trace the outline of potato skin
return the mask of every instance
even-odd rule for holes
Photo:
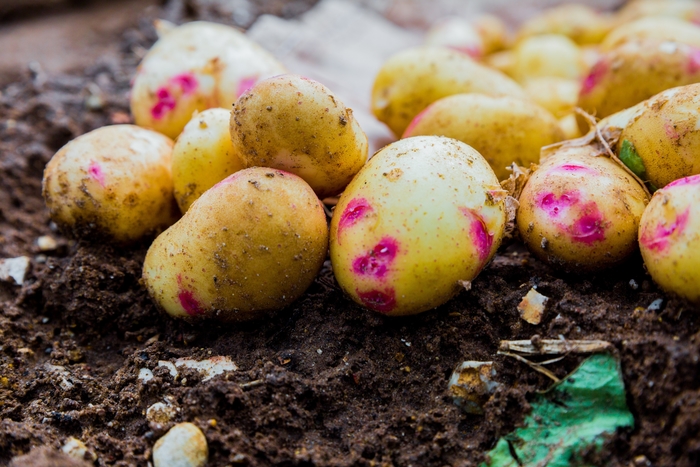
[[[166,32],[151,48],[138,67],[131,93],[131,111],[137,125],[153,129],[175,139],[192,117],[193,112],[216,107],[228,108],[240,95],[258,80],[286,72],[285,68],[268,52],[235,29],[224,25],[202,21],[197,21],[178,26]]]
[[[445,47],[462,52],[476,59],[480,58],[486,53],[484,41],[479,33],[470,21],[460,17],[454,16],[446,19],[432,26],[426,34],[425,45]]]
[[[538,35],[549,34],[557,34],[567,36],[579,45],[600,43],[610,30],[612,25],[611,19],[582,4],[566,4],[548,9],[523,24],[518,32],[519,40]]]
[[[238,99],[231,114],[230,127],[233,146],[242,156],[247,166],[261,166],[277,168],[294,173],[304,179],[322,199],[340,193],[365,163],[368,155],[368,140],[352,112],[322,84],[302,76],[287,74],[262,81]]]
[[[387,146],[374,155],[353,180],[341,196],[332,218],[330,252],[335,277],[343,290],[356,302],[367,308],[389,316],[411,315],[433,308],[447,301],[461,289],[459,281],[471,281],[493,257],[502,239],[506,219],[505,208],[505,194],[488,164],[474,149],[459,141],[443,137],[427,136],[403,139]]]
[[[641,19],[627,23],[616,28],[607,35],[600,45],[603,52],[611,50],[627,42],[638,40],[651,39],[659,41],[671,41],[683,43],[700,48],[700,27],[677,18],[669,17],[646,17]]]
[[[499,180],[505,180],[511,173],[505,168],[514,162],[523,167],[539,161],[540,149],[544,146],[563,140],[564,136],[557,120],[550,113],[533,102],[509,97],[494,97],[477,94],[457,94],[436,101],[418,115],[408,127],[403,137],[426,135],[444,136],[462,141],[477,150],[488,162]]]
[[[610,159],[603,156],[591,157],[592,148],[586,147],[563,147],[544,161],[528,181],[519,199],[520,204],[516,218],[517,227],[524,242],[535,256],[556,267],[571,272],[583,272],[601,270],[619,263],[637,248],[637,232],[639,221],[647,201],[646,194],[637,181]]]
[[[191,121],[187,124],[175,143],[172,156],[172,169],[175,197],[182,213],[186,212],[190,205],[207,190],[228,176],[246,167],[242,157],[233,146],[229,126],[231,111],[224,109],[216,108],[206,110],[194,116]]]
[[[673,182],[655,193],[642,216],[639,231],[639,240],[641,252],[648,272],[656,283],[666,290],[697,303],[700,302],[700,226],[700,175],[694,175]]]
[[[646,170],[646,180],[650,181],[656,188],[660,188],[677,179],[700,173],[700,126],[698,122],[698,108],[700,108],[700,84],[691,84],[662,92],[641,104],[641,112],[625,126],[619,138],[618,153],[625,139],[631,142],[642,161]]]
[[[149,248],[143,267],[143,279],[153,300],[171,316],[190,320],[213,318],[224,321],[241,321],[255,318],[268,311],[282,308],[299,298],[312,282],[319,271],[326,256],[328,241],[328,230],[324,210],[311,188],[300,178],[292,174],[269,168],[250,168],[234,173],[204,193],[178,222],[159,236]]]
[[[470,93],[479,93],[496,96],[508,96],[526,98],[526,94],[518,84],[502,73],[474,61],[465,54],[445,48],[435,47],[420,47],[403,51],[390,58],[382,67],[375,79],[372,92],[372,110],[375,116],[389,127],[397,136],[402,134],[413,118],[430,104],[440,98],[455,94]]]
[[[577,105],[590,114],[603,118],[641,102],[667,89],[700,81],[700,49],[679,42],[651,40],[629,42],[603,54],[583,81]],[[583,118],[579,117],[579,125],[582,131],[587,130],[588,125]]]
[[[123,244],[132,243],[144,237],[158,233],[176,221],[179,215],[172,193],[173,187],[171,168],[172,141],[159,133],[132,125],[115,125],[100,128],[80,136],[67,144],[56,153],[45,168],[43,182],[43,195],[51,217],[62,229],[77,237],[90,237],[101,238]]]
[[[553,114],[557,118],[562,118],[573,113],[576,106],[581,85],[578,81],[564,78],[552,77],[542,77],[530,79],[524,84],[524,88],[530,98],[536,103]]]
[[[518,82],[523,83],[532,78],[547,77],[556,77],[575,80],[579,79],[586,71],[586,65],[582,51],[572,40],[565,36],[556,34],[548,34],[529,37],[519,42],[513,50],[514,54],[511,74]]]

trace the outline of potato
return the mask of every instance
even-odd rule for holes
[[[397,135],[401,135],[414,117],[427,106],[440,98],[455,94],[468,93],[479,93],[496,96],[527,97],[519,85],[502,73],[477,63],[464,54],[444,48],[434,47],[421,47],[403,51],[390,58],[382,67],[375,79],[372,92],[372,110],[375,116],[384,123]]]
[[[518,32],[519,40],[533,36],[547,34],[557,34],[567,36],[578,44],[599,44],[610,30],[612,25],[611,19],[582,4],[565,4],[546,10],[523,24]]]
[[[542,77],[530,79],[524,84],[524,88],[529,97],[536,103],[553,114],[556,118],[561,118],[573,113],[577,103],[579,91],[581,86],[577,80],[553,77]]]
[[[503,49],[509,46],[511,42],[507,26],[499,17],[488,14],[482,14],[474,19],[472,23],[482,40],[484,48],[484,53],[489,54]]]
[[[697,47],[700,47],[700,27],[680,19],[669,17],[647,17],[623,25],[615,29],[607,35],[601,44],[601,50],[605,52],[613,49],[627,42],[636,40],[651,39],[659,41],[671,41],[683,43]]]
[[[584,80],[578,99],[578,106],[587,112],[602,118],[641,102],[664,90],[678,86],[700,82],[700,50],[685,44],[671,41],[645,40],[627,42],[603,55]],[[583,118],[579,118],[579,124],[582,130],[587,129],[588,125]]]
[[[457,94],[436,101],[414,118],[402,137],[425,135],[444,136],[457,139],[473,147],[487,160],[499,180],[505,180],[511,173],[505,169],[514,162],[521,166],[528,166],[532,163],[539,161],[540,149],[544,146],[563,140],[564,135],[557,121],[550,113],[533,102],[509,97],[494,97],[478,94]]]
[[[447,138],[429,136],[403,139],[381,149],[356,176],[341,196],[332,218],[330,251],[333,270],[340,286],[353,300],[367,308],[391,316],[416,314],[444,303],[461,289],[460,281],[472,281],[494,255],[502,239],[506,220],[505,205],[506,194],[488,164],[474,149],[459,141]]]
[[[583,132],[579,128],[576,117],[578,116],[574,112],[559,119],[559,125],[564,135],[564,139],[568,140],[577,138],[582,136]]]
[[[195,112],[216,107],[228,107],[244,92],[259,80],[286,72],[285,68],[275,58],[236,29],[220,24],[200,21],[188,23],[165,32],[149,51],[138,67],[131,93],[131,111],[137,125],[153,129],[174,138],[179,134]]]
[[[655,17],[672,17],[684,20],[697,22],[700,17],[700,5],[694,0],[635,0],[627,3],[618,11],[615,22],[620,25],[629,22],[650,16]]]
[[[485,51],[484,43],[481,36],[468,20],[454,16],[439,22],[430,28],[426,35],[425,44],[433,46],[442,46],[465,53],[474,58],[479,59],[484,55]]]
[[[660,188],[675,180],[700,173],[700,130],[698,110],[700,106],[700,84],[693,84],[664,91],[641,104],[641,111],[636,112],[636,118],[631,119],[621,132],[616,151],[622,159],[629,158],[633,159],[642,166],[636,172],[644,181],[648,181],[656,188]],[[623,146],[627,147],[626,154],[622,154]]]
[[[156,132],[131,125],[115,125],[100,128],[78,137],[64,146],[54,155],[45,168],[43,182],[43,195],[51,217],[61,228],[77,237],[88,237],[101,238],[120,243],[130,243],[163,230],[176,221],[179,215],[173,196],[173,185],[170,166],[173,143],[170,139]]]
[[[518,43],[513,50],[514,58],[511,71],[513,76],[518,82],[523,83],[529,79],[541,77],[557,77],[575,80],[579,79],[586,71],[586,66],[581,49],[572,40],[565,36],[552,34],[529,37]]]
[[[288,171],[302,177],[314,190],[321,199],[341,192],[368,159],[368,141],[353,114],[330,90],[320,83],[297,75],[282,75],[262,81],[246,93],[234,104],[230,125],[233,147],[242,155],[246,165],[272,167]]]
[[[655,282],[665,289],[694,302],[700,302],[700,224],[700,174],[674,181],[655,193],[641,218],[639,237],[640,248],[647,270]]]
[[[174,145],[172,157],[172,169],[175,198],[183,214],[195,200],[204,192],[229,175],[246,167],[241,154],[236,151],[232,144],[229,126],[231,111],[224,109],[216,108],[206,110],[194,116],[192,120],[187,124]]]
[[[511,77],[514,63],[514,52],[511,50],[504,50],[485,56],[483,59],[484,63],[488,66],[497,70]]]
[[[593,157],[594,150],[589,146],[569,147],[565,146],[544,160],[528,181],[521,194],[516,219],[518,229],[524,242],[535,256],[554,266],[571,272],[600,270],[617,264],[637,249],[637,232],[639,221],[647,201],[646,193],[635,179],[609,158],[603,156]]]
[[[204,193],[177,223],[157,237],[149,249],[143,267],[143,279],[150,294],[159,307],[173,317],[189,319],[212,318],[225,321],[239,321],[253,319],[268,311],[282,308],[299,298],[312,282],[319,271],[326,256],[328,241],[328,231],[324,209],[311,188],[300,178],[292,174],[269,168],[250,168],[234,173]]]

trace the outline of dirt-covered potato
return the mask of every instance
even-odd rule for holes
[[[461,289],[460,282],[473,280],[495,253],[502,239],[506,218],[505,205],[506,195],[488,164],[474,149],[459,141],[447,138],[429,136],[404,139],[391,144],[378,152],[351,182],[341,197],[331,221],[331,259],[335,276],[340,286],[353,300],[369,309],[391,316],[416,314],[435,307],[447,301]]]
[[[478,63],[464,54],[446,48],[436,47],[420,47],[403,51],[390,58],[382,67],[375,79],[372,94],[372,111],[377,118],[386,124],[397,136],[402,134],[413,118],[430,104],[440,98],[455,94],[468,93],[479,93],[496,96],[508,96],[526,98],[526,94],[518,84],[500,72]]]
[[[639,231],[639,240],[641,252],[648,272],[661,287],[691,301],[700,302],[700,227],[700,174],[674,181],[655,193],[642,216]]]
[[[638,40],[651,39],[659,41],[671,41],[683,43],[697,47],[700,47],[700,27],[688,22],[677,18],[669,17],[647,17],[623,25],[616,28],[608,34],[601,44],[601,50],[606,51],[611,50],[627,42]]]
[[[525,22],[518,32],[518,37],[521,39],[537,35],[548,34],[558,34],[566,36],[579,44],[599,44],[610,30],[612,23],[610,18],[597,12],[588,6],[581,4],[565,4],[547,10]]]
[[[270,54],[234,28],[220,24],[200,21],[185,24],[166,31],[145,56],[138,68],[131,92],[131,110],[137,125],[153,129],[174,138],[179,134],[195,112],[216,107],[228,108],[240,95],[255,84],[258,80],[286,72],[284,67]]]
[[[553,114],[556,118],[561,118],[573,113],[577,102],[579,91],[581,86],[578,80],[573,80],[564,78],[550,77],[541,77],[528,80],[524,85],[524,89],[531,99],[536,103]]]
[[[526,166],[539,161],[540,149],[544,146],[563,140],[564,136],[557,120],[552,114],[531,101],[509,97],[495,97],[478,94],[457,94],[436,101],[415,117],[402,137],[425,135],[444,136],[462,141],[477,150],[488,162],[499,180],[505,180],[511,173],[505,169],[514,162],[521,166]]]
[[[204,192],[234,172],[246,168],[242,156],[233,148],[229,126],[231,111],[220,108],[206,110],[194,116],[192,120],[187,124],[175,143],[172,156],[172,169],[175,198],[183,214],[195,200]]]
[[[43,195],[51,217],[61,228],[77,237],[101,238],[121,243],[130,243],[163,230],[177,220],[179,213],[173,197],[173,183],[171,173],[171,156],[173,144],[171,140],[159,133],[132,125],[114,125],[97,129],[76,138],[60,149],[45,167],[43,182]]]
[[[511,70],[512,75],[518,82],[523,83],[532,78],[545,77],[559,77],[573,80],[577,80],[586,72],[586,64],[581,50],[572,40],[565,36],[554,34],[546,34],[527,38],[519,42],[514,49],[513,64]]]
[[[248,167],[257,166],[272,167],[291,172],[303,178],[314,190],[321,199],[340,193],[365,163],[368,155],[368,140],[350,108],[346,107],[328,88],[316,81],[298,75],[286,74],[262,81],[240,97],[234,106],[230,121],[230,130],[234,149],[241,154]]]
[[[143,278],[150,294],[158,305],[173,317],[189,319],[210,318],[226,321],[241,321],[255,318],[267,311],[280,309],[296,300],[314,280],[325,259],[328,245],[328,231],[324,209],[309,185],[293,174],[270,168],[250,168],[234,173],[204,193],[177,223],[157,237],[148,251],[143,268]]]
[[[571,272],[599,270],[615,265],[623,260],[637,248],[637,232],[640,218],[647,202],[646,193],[633,177],[606,156],[591,157],[592,147],[579,147],[564,147],[545,159],[528,181],[519,199],[520,204],[516,218],[517,226],[523,240],[534,255],[552,265]]]
[[[698,82],[700,81],[700,49],[681,43],[670,41],[646,40],[628,42],[603,54],[583,81],[577,105],[587,112],[601,118],[630,107],[649,98],[666,89]],[[578,122],[582,129],[587,128],[587,123],[581,117]]]
[[[631,109],[637,109],[621,133],[616,151],[622,160],[638,167],[629,167],[642,179],[649,182],[656,188],[660,188],[675,180],[700,173],[700,123],[698,109],[700,109],[700,84],[693,84],[667,90]]]

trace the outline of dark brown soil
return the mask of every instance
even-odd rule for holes
[[[475,466],[498,439],[522,421],[532,395],[551,384],[545,377],[519,362],[496,354],[500,340],[530,338],[604,339],[613,343],[621,361],[635,428],[610,438],[603,453],[591,456],[594,465],[630,466],[700,466],[700,321],[697,308],[661,293],[646,275],[639,256],[612,272],[584,277],[561,275],[534,259],[518,243],[510,246],[475,280],[472,288],[438,309],[411,318],[388,319],[358,307],[341,295],[327,267],[300,301],[266,320],[239,325],[188,325],[159,314],[139,280],[147,243],[126,249],[82,239],[77,242],[62,236],[48,218],[40,192],[43,167],[57,149],[74,137],[105,124],[128,121],[128,88],[137,60],[131,50],[149,46],[155,38],[147,19],[123,34],[121,56],[109,56],[77,75],[46,76],[38,69],[0,91],[0,257],[31,256],[31,271],[23,286],[0,283],[0,465],[43,445],[57,450],[70,435],[82,439],[97,456],[96,465],[147,465],[154,442],[175,422],[191,421],[203,429],[210,447],[210,465],[355,466]],[[455,365],[464,360],[494,360],[500,387],[479,416],[462,413],[446,393],[447,381]],[[199,359],[218,355],[230,356],[240,369],[206,381],[195,371],[185,370],[175,379],[157,362],[187,356]],[[521,320],[515,306],[532,286],[551,298],[543,323],[535,327]],[[169,395],[180,409],[171,425],[157,426],[146,421],[145,408]],[[14,460],[14,465],[73,465],[64,457],[45,450]],[[168,14],[173,20],[213,17],[212,11],[170,2]],[[294,15],[309,6],[309,2],[257,2],[259,10]],[[35,239],[47,234],[59,241],[56,251],[40,253]],[[580,360],[571,356],[551,367],[559,377],[572,370]],[[95,88],[96,83],[103,104],[86,108],[86,99]],[[149,384],[136,379],[141,368],[151,368],[155,377]],[[664,299],[660,310],[646,310],[658,298]],[[63,375],[50,365],[64,367]]]

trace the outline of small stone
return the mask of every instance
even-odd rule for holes
[[[549,298],[539,293],[532,287],[519,304],[517,308],[521,315],[522,319],[531,324],[535,325],[540,324],[545,310],[546,304]]]
[[[159,402],[155,403],[149,407],[146,412],[146,417],[148,421],[162,425],[169,423],[176,415],[177,411],[167,398],[165,402]]]
[[[208,459],[208,448],[206,438],[200,429],[192,423],[186,422],[176,425],[155,443],[153,450],[153,461],[155,467],[203,467],[206,463]]]
[[[140,368],[138,378],[141,382],[146,383],[150,381],[154,378],[154,376],[151,370],[147,368]]]
[[[7,281],[13,280],[18,285],[22,285],[24,282],[27,271],[28,272],[30,265],[30,258],[26,256],[20,256],[22,257],[10,258],[0,260],[0,280]]]
[[[36,242],[39,250],[44,252],[48,251],[52,251],[57,249],[58,245],[57,241],[52,237],[48,235],[38,237]]]
[[[448,391],[453,398],[455,404],[460,407],[466,412],[472,414],[479,414],[483,413],[483,405],[499,384],[492,379],[496,375],[492,362],[464,361],[455,369],[448,384]]]
[[[65,444],[61,448],[62,452],[66,454],[72,458],[79,460],[83,460],[94,461],[97,457],[94,452],[90,451],[88,447],[80,440],[73,437],[71,437],[66,440]]]

